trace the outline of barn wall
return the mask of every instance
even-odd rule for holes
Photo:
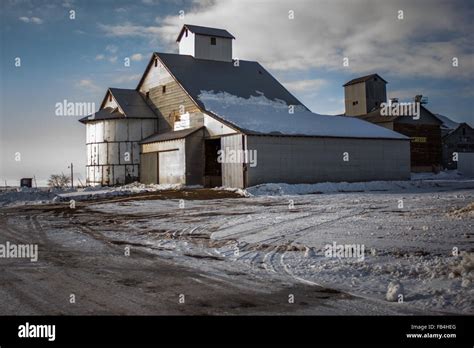
[[[458,169],[463,175],[470,176],[474,177],[474,153],[459,153],[458,164]]]
[[[204,125],[206,128],[210,136],[216,136],[230,134],[236,133],[236,130],[233,129],[227,126],[223,123],[210,116],[206,114],[204,114]]]
[[[112,98],[111,98],[111,94],[110,91],[108,91],[106,97],[105,104],[104,102],[103,108],[110,107],[116,109],[114,108],[119,108],[120,112],[124,113],[123,112],[123,110],[121,109],[112,94]],[[109,99],[113,99],[111,100]]]
[[[216,37],[216,45],[211,45],[211,37],[202,35],[195,35],[194,58],[222,61],[226,61],[228,62],[232,61],[232,39],[228,38]]]
[[[375,77],[365,83],[366,103],[366,112],[369,112],[375,108],[379,108],[382,102],[387,102],[386,83],[377,77]]]
[[[139,176],[139,170],[140,154],[139,141],[155,132],[157,125],[157,120],[149,119],[122,119],[118,120],[105,120],[86,123],[86,151],[87,155],[86,164],[86,182],[90,185],[102,185],[106,186],[111,185],[124,184],[138,180]]]
[[[461,124],[458,128],[442,138],[443,153],[442,155],[443,167],[449,169],[457,169],[457,162],[453,158],[453,153],[469,152],[474,153],[474,129],[470,127],[466,124]]]
[[[244,167],[243,163],[222,163],[222,185],[226,187],[231,187],[244,188]],[[235,151],[244,149],[244,135],[240,134],[225,136],[221,138],[221,150],[227,151],[231,150]]]
[[[300,137],[247,136],[247,149],[252,150],[257,150],[257,167],[248,167],[248,186],[264,183],[306,183],[346,181],[350,182],[376,180],[404,180],[410,178],[410,146],[408,141],[402,141],[375,139],[326,138]],[[349,161],[343,161],[343,156],[346,151],[349,155]]]
[[[344,87],[345,99],[345,111],[347,116],[355,116],[362,115],[367,113],[366,100],[366,91],[364,83],[358,83]],[[356,105],[352,105],[356,101],[359,103]]]
[[[441,131],[439,125],[404,123],[397,123],[394,124],[394,131],[398,132],[411,138],[411,163],[412,171],[431,171],[441,166],[442,154]],[[410,117],[405,117],[401,119],[407,119]]]
[[[181,115],[189,112],[191,119],[189,128],[194,124],[203,124],[203,114],[188,95],[174,79],[170,73],[166,69],[159,59],[155,58],[142,83],[139,90],[145,97],[146,102],[154,111],[158,116],[159,121],[158,132],[163,133],[173,131],[175,122],[179,122]],[[163,92],[163,85],[165,88],[165,92]],[[148,99],[146,96],[148,92]]]
[[[179,43],[179,54],[184,55],[194,55],[195,43],[195,34],[188,30],[188,34],[187,38],[185,33],[184,32]]]

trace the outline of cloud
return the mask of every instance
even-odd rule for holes
[[[37,17],[31,17],[21,16],[23,17],[19,17],[19,20],[26,23],[41,24],[43,23],[43,20]]]
[[[102,54],[98,54],[97,56],[96,54],[95,60],[100,61],[100,60],[104,60],[105,58],[106,57]]]
[[[67,8],[72,8],[74,4],[74,0],[66,0],[62,3],[62,7]]]
[[[163,34],[163,28],[154,26],[144,26],[128,24],[118,25],[111,25],[99,24],[99,28],[104,31],[107,36],[118,37],[134,37],[157,38]]]
[[[321,87],[325,85],[328,81],[321,79],[303,79],[305,80],[300,80],[284,82],[283,85],[289,90],[293,92],[315,92],[321,89]]]
[[[90,79],[81,79],[76,83],[76,87],[85,90],[92,91],[97,92],[95,91],[100,91],[102,88],[97,85]]]
[[[112,56],[108,58],[108,61],[112,63],[115,63],[117,61],[118,57],[116,56]]]
[[[143,55],[139,53],[136,53],[134,54],[130,57],[132,61],[141,61],[144,57]]]
[[[228,29],[237,39],[234,43],[234,57],[259,61],[270,69],[285,71],[307,71],[316,67],[334,71],[346,71],[353,75],[376,72],[394,76],[421,76],[441,78],[448,77],[467,78],[474,72],[474,54],[472,50],[472,26],[470,22],[473,10],[459,3],[453,3],[441,0],[417,1],[400,0],[383,3],[375,0],[358,1],[324,0],[316,2],[312,0],[294,1],[255,2],[249,7],[247,2],[239,0],[211,2],[186,10],[185,23]],[[116,36],[159,37],[161,41],[167,43],[169,48],[175,47],[175,38],[183,22],[177,15],[157,19],[161,26],[142,26],[130,24],[113,26],[101,26],[107,35]],[[454,56],[460,59],[460,67],[454,68],[451,61]],[[404,10],[404,20],[397,19],[399,9]],[[343,57],[349,58],[349,67],[343,67]],[[288,10],[294,11],[294,19],[289,19]]]
[[[138,83],[139,80],[142,76],[142,74],[133,74],[131,75],[124,75],[116,77],[113,81],[115,83],[122,83],[133,82]]]
[[[105,50],[111,53],[116,53],[118,51],[118,47],[114,45],[110,44],[105,47]]]

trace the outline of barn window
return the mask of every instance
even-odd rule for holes
[[[185,37],[188,37],[188,29],[185,29]]]
[[[146,99],[149,99],[149,92],[150,91],[146,92]]]
[[[352,105],[353,103],[353,106],[358,105],[358,101],[353,101]]]
[[[216,45],[216,38],[215,37],[211,37],[210,40],[211,45]]]
[[[156,58],[154,61],[154,66],[157,67],[158,65],[158,61]]]
[[[109,94],[109,102],[112,102],[112,96],[113,95]]]
[[[166,85],[163,85],[162,88],[162,94],[165,94],[166,92]]]

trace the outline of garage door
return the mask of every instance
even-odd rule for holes
[[[147,153],[141,154],[140,169],[140,182],[146,184],[158,184],[158,152],[153,152],[151,153]]]
[[[185,182],[184,177],[184,170],[180,156],[179,152],[180,151],[177,150],[173,151],[159,152],[159,164],[160,168],[159,173],[159,184],[176,184]]]

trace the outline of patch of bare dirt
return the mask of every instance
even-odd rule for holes
[[[466,206],[462,208],[453,210],[447,213],[447,216],[454,218],[460,219],[468,217],[474,218],[474,202],[472,202]]]

